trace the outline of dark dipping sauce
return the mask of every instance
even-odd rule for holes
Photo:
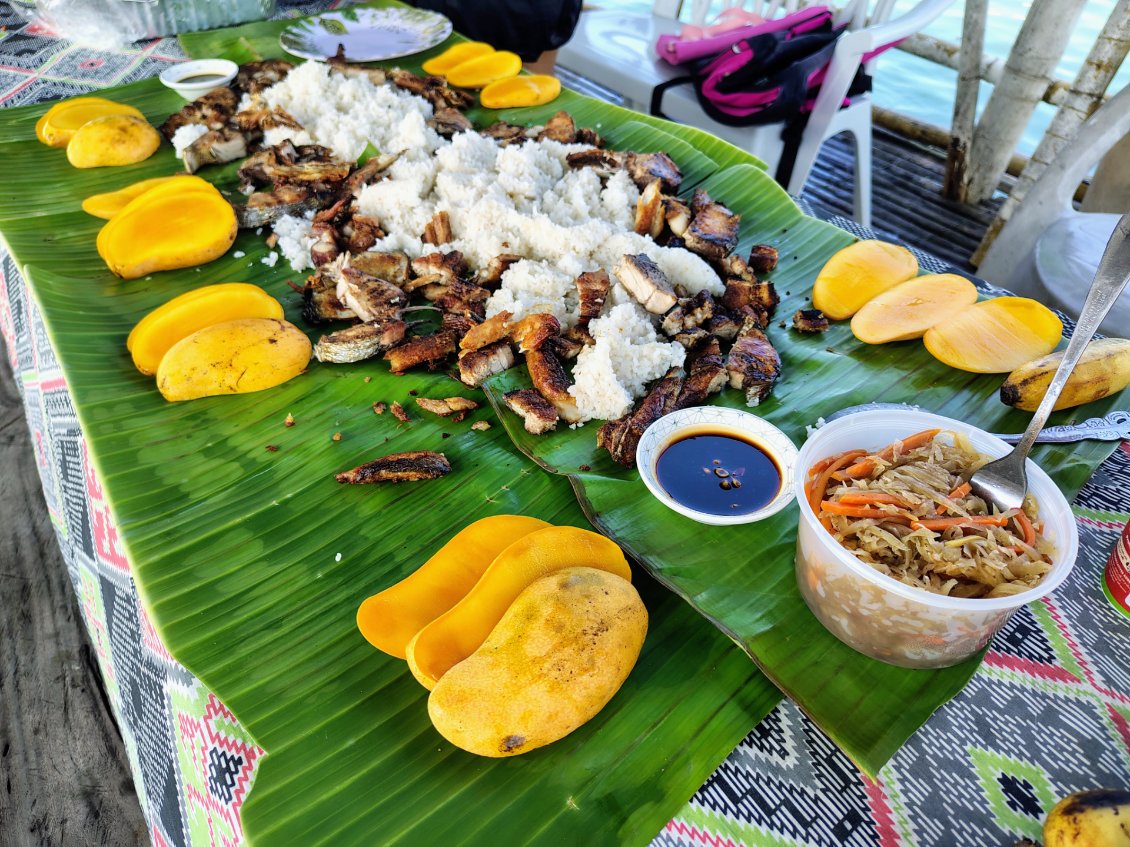
[[[196,84],[208,82],[217,82],[224,79],[224,74],[219,74],[206,73],[193,75],[181,78],[177,80],[177,84]]]
[[[656,473],[660,486],[674,499],[682,505],[700,512],[718,515],[740,515],[757,511],[772,501],[780,490],[782,475],[777,463],[761,446],[730,432],[703,432],[692,434],[672,443],[663,450],[656,463]]]

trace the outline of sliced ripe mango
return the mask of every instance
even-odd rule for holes
[[[179,174],[175,176],[159,177],[134,182],[115,191],[102,193],[89,196],[82,201],[81,207],[83,211],[93,216],[108,220],[121,211],[131,201],[152,188],[172,180],[183,179]]]
[[[160,133],[144,119],[128,114],[110,114],[95,118],[82,125],[71,137],[66,149],[68,161],[76,168],[87,168],[130,165],[143,161],[155,153],[160,145],[161,139]]]
[[[975,303],[978,296],[976,287],[967,278],[954,274],[931,274],[914,278],[885,291],[866,303],[851,319],[851,329],[856,338],[864,343],[875,344],[919,338],[931,327]]]
[[[521,58],[515,53],[508,51],[498,51],[467,60],[450,69],[446,75],[447,81],[454,86],[466,88],[482,88],[494,81],[516,76],[521,71]]]
[[[1001,297],[975,304],[929,329],[924,336],[925,347],[937,359],[954,368],[977,373],[1007,373],[1038,357],[1052,352],[1062,337],[1062,322],[1051,310],[1034,300],[1017,297]]]
[[[831,319],[840,320],[851,317],[867,302],[882,292],[914,277],[918,270],[917,260],[911,252],[904,247],[876,240],[862,240],[840,250],[829,259],[817,276],[813,292],[813,305]]]
[[[443,76],[458,65],[468,60],[496,52],[494,47],[484,42],[469,41],[456,44],[446,50],[442,53],[423,63],[422,68],[426,74]]]
[[[495,81],[483,88],[480,95],[481,104],[486,108],[497,109],[523,107],[542,105],[551,102],[560,94],[561,84],[557,78],[549,75],[523,75]]]
[[[148,314],[135,326],[127,339],[127,348],[131,353],[135,365],[141,373],[149,375],[155,374],[165,353],[176,343],[199,329],[226,321],[245,318],[283,318],[284,312],[280,303],[260,287],[246,283],[233,282],[207,286],[186,293],[172,299]]]
[[[551,525],[535,518],[513,515],[496,515],[479,520],[462,529],[419,568],[403,580],[363,601],[358,610],[357,623],[362,634],[371,645],[390,655],[403,659],[407,645],[415,634],[459,602],[471,590],[498,555],[516,540],[534,531],[547,528]]]
[[[77,97],[61,101],[55,104],[37,120],[35,127],[35,133],[38,140],[45,144],[49,143],[44,134],[45,127],[52,116],[58,113],[61,109],[68,108],[74,105],[96,103],[111,103],[113,102],[99,97]]]
[[[85,124],[92,120],[109,115],[131,115],[143,121],[145,116],[134,107],[97,98],[81,98],[75,101],[69,101],[45,121],[42,131],[45,142],[51,147],[66,147],[75,133]]]

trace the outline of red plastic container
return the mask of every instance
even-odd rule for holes
[[[1124,529],[1111,554],[1105,570],[1103,582],[1104,593],[1112,603],[1123,615],[1130,617],[1130,522]]]

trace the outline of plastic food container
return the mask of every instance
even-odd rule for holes
[[[1037,501],[1046,537],[1056,546],[1052,568],[1037,587],[1013,596],[988,599],[951,598],[908,586],[859,561],[820,525],[803,492],[809,467],[821,459],[852,449],[875,450],[918,431],[935,427],[966,434],[977,451],[994,458],[1005,455],[1012,447],[985,432],[959,421],[924,412],[884,410],[857,413],[831,422],[813,433],[799,453],[794,492],[800,509],[796,563],[799,589],[810,609],[836,637],[859,652],[892,664],[917,668],[939,668],[955,664],[980,651],[1018,608],[1055,590],[1071,572],[1078,550],[1077,527],[1068,503],[1052,479],[1030,460],[1026,463],[1030,491]]]

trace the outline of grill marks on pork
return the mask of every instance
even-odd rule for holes
[[[644,253],[636,255],[624,255],[617,263],[614,270],[619,281],[646,310],[654,314],[664,314],[676,305],[677,299],[673,289],[662,270]]]
[[[504,310],[500,312],[469,330],[462,338],[460,342],[461,355],[473,351],[478,350],[488,345],[509,337],[511,327],[510,320],[512,313]]]
[[[700,188],[695,190],[691,206],[693,217],[686,231],[682,236],[688,249],[708,259],[720,259],[733,251],[737,244],[740,221],[740,217],[722,204],[712,200],[706,191]]]
[[[560,110],[551,117],[537,136],[537,140],[551,140],[566,144],[577,143],[577,127],[571,115],[564,110]]]
[[[684,381],[683,368],[675,367],[668,370],[664,377],[657,381],[635,410],[617,420],[607,422],[600,427],[597,436],[597,445],[606,449],[615,461],[627,467],[634,467],[636,449],[644,431],[655,421],[678,408],[678,402]]]
[[[577,322],[574,328],[581,338],[587,341],[592,340],[587,330],[591,320],[600,316],[611,287],[611,281],[606,271],[602,269],[595,271],[582,273],[575,279],[579,300],[579,313]]]
[[[459,359],[458,363],[460,380],[468,386],[477,387],[490,377],[501,373],[515,365],[516,360],[509,341],[502,340],[465,352]]]
[[[451,415],[477,409],[479,404],[472,399],[457,396],[442,399],[424,398],[416,397],[416,402],[419,407],[440,417],[447,417]]]
[[[779,355],[762,330],[755,318],[747,317],[742,326],[727,359],[727,368],[731,387],[741,390],[745,393],[747,405],[756,405],[769,395],[781,372],[781,361]]]
[[[828,319],[820,309],[802,309],[795,312],[793,319],[793,329],[803,333],[820,333],[826,331],[830,325]]]
[[[163,122],[159,129],[166,139],[171,140],[176,131],[186,125],[199,124],[215,131],[226,126],[238,107],[239,95],[230,87],[220,87],[210,91],[183,107]]]
[[[510,325],[509,333],[512,340],[519,345],[519,353],[527,353],[541,348],[546,340],[557,335],[561,331],[560,323],[555,316],[547,313],[534,313]]]
[[[715,302],[710,292],[704,289],[692,297],[678,299],[677,305],[667,312],[661,324],[662,331],[670,337],[674,337],[682,332],[701,327],[715,315]]]
[[[450,87],[444,78],[436,76],[421,77],[408,71],[400,69],[394,69],[386,72],[388,79],[397,87],[428,100],[435,110],[447,109],[460,110],[468,108],[475,102],[473,96],[467,92]]]
[[[387,455],[344,472],[335,475],[335,479],[341,484],[367,484],[383,482],[399,483],[432,480],[448,474],[452,469],[450,463],[444,454],[431,451],[410,451]]]
[[[683,178],[678,166],[670,156],[665,153],[643,153],[602,150],[594,147],[593,149],[574,152],[567,155],[566,160],[568,165],[573,168],[593,167],[601,176],[608,176],[618,170],[624,169],[639,189],[644,190],[652,182],[658,180],[663,191],[674,193],[678,190]]]
[[[457,337],[455,333],[449,330],[441,330],[433,334],[414,338],[386,352],[384,358],[390,363],[390,371],[395,374],[400,374],[411,368],[424,364],[434,365],[456,351]]]
[[[540,435],[552,430],[556,427],[559,418],[556,409],[537,391],[533,389],[523,389],[504,393],[504,400],[509,408],[521,417],[526,431],[532,434]]]
[[[641,193],[637,201],[634,225],[634,231],[641,235],[649,235],[653,240],[658,238],[666,222],[665,207],[661,190],[661,183],[660,179],[653,179]]]
[[[542,396],[552,404],[560,417],[570,423],[580,422],[582,418],[574,397],[567,391],[571,384],[560,360],[543,346],[535,349],[530,349],[526,354],[526,363],[533,386]]]
[[[688,356],[685,366],[687,374],[677,402],[677,408],[684,408],[703,404],[710,395],[721,391],[727,382],[728,376],[725,358],[722,354],[719,341],[712,337]]]

